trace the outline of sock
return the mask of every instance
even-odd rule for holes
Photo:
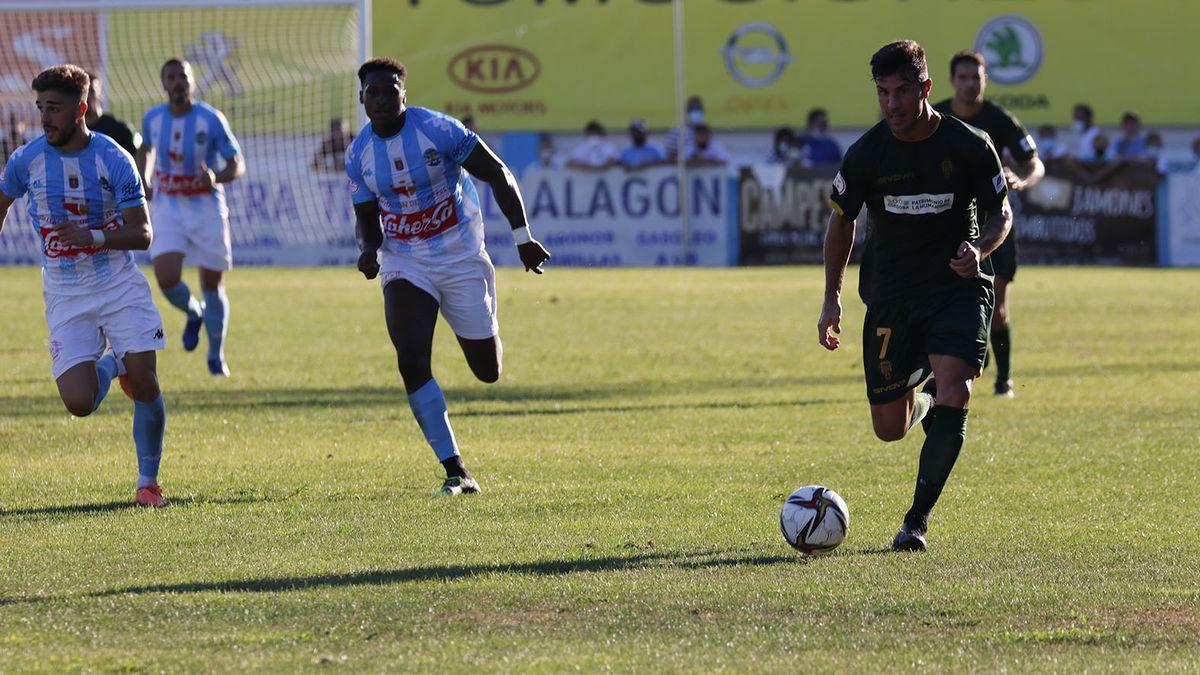
[[[92,411],[96,411],[108,393],[112,380],[119,374],[118,365],[116,357],[110,352],[103,355],[95,364],[98,380],[98,388],[94,398]]]
[[[202,310],[200,303],[196,298],[191,295],[190,290],[185,282],[181,281],[175,286],[168,289],[162,289],[164,295],[171,304],[185,313],[189,318],[193,318],[201,316]]]
[[[909,423],[908,429],[911,430],[913,426],[922,421],[930,411],[934,404],[934,397],[928,393],[920,392],[915,394],[914,401],[915,401],[912,416]]]
[[[226,335],[229,312],[228,299],[224,289],[220,288],[216,291],[203,291],[204,305],[203,315],[208,341],[208,360],[218,359],[223,360],[223,342]]]
[[[1011,378],[1010,364],[1011,344],[1011,335],[1010,326],[1006,325],[1000,328],[993,328],[991,335],[992,350],[995,357],[997,382],[1005,382]]]
[[[163,399],[161,393],[154,401],[148,403],[134,400],[133,434],[137,456],[139,477],[138,488],[157,482],[158,471],[162,453],[166,413]]]
[[[932,421],[920,454],[918,474],[912,507],[905,516],[904,522],[909,528],[922,532],[926,531],[929,514],[938,500],[963,445],[965,438],[968,410],[935,404],[932,410]]]
[[[435,379],[431,378],[428,382],[408,396],[410,407],[425,437],[438,459],[443,462],[459,455],[458,448],[449,422],[447,406],[443,393]]]
[[[467,470],[460,455],[455,455],[447,459],[440,461],[446,472],[447,477],[455,477],[470,478],[470,474]]]

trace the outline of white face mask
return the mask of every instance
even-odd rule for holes
[[[1082,120],[1075,119],[1072,126],[1077,133],[1083,133],[1087,128]]]
[[[687,115],[689,123],[693,125],[697,125],[703,123],[705,119],[705,112],[701,109],[694,109],[689,111]]]
[[[549,149],[543,149],[538,152],[540,157],[543,162],[549,162],[553,157],[553,150]]]

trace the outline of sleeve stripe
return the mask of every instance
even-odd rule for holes
[[[840,205],[831,198],[826,201],[830,207],[839,214],[839,216],[845,217],[844,211]]]

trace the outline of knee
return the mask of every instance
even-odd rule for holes
[[[907,430],[903,425],[893,423],[889,421],[884,421],[876,420],[874,423],[874,432],[879,439],[885,442],[893,442],[901,440],[905,437]]]
[[[144,375],[130,376],[130,385],[133,398],[138,401],[145,403],[153,402],[160,394],[159,384],[155,375],[152,373]]]
[[[502,371],[502,366],[498,363],[489,364],[482,366],[472,366],[472,370],[476,377],[481,381],[488,384],[496,383],[499,379]]]
[[[405,380],[414,379],[418,379],[431,373],[431,357],[427,354],[414,354],[406,352],[397,352],[397,366],[400,373]]]
[[[1003,305],[998,305],[995,310],[992,321],[992,330],[1007,327],[1009,317],[1007,307]]]
[[[939,381],[936,402],[937,405],[947,406],[959,408],[966,408],[969,402],[971,393],[972,383],[969,379],[968,381],[956,382],[948,383],[944,385]]]
[[[62,400],[66,408],[70,414],[76,417],[85,417],[90,415],[94,410],[94,398],[88,399],[81,396],[64,396]]]

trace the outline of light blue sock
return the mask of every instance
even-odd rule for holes
[[[181,281],[175,286],[168,289],[163,289],[163,294],[171,304],[187,314],[189,318],[200,317],[202,310],[199,300],[192,296],[189,288],[185,282]]]
[[[224,359],[223,350],[223,342],[226,335],[229,315],[229,302],[223,287],[216,291],[203,291],[204,303],[203,315],[209,345],[208,354],[208,360]]]
[[[426,384],[408,396],[411,409],[427,441],[440,462],[460,454],[449,422],[446,400],[436,380],[431,378]]]
[[[92,411],[96,411],[108,393],[112,381],[118,374],[118,366],[116,358],[111,352],[107,352],[95,363],[98,381],[98,388],[94,398]]]
[[[134,400],[133,434],[137,456],[139,477],[138,488],[157,482],[157,477],[162,454],[166,412],[161,393],[154,401],[148,403]]]

